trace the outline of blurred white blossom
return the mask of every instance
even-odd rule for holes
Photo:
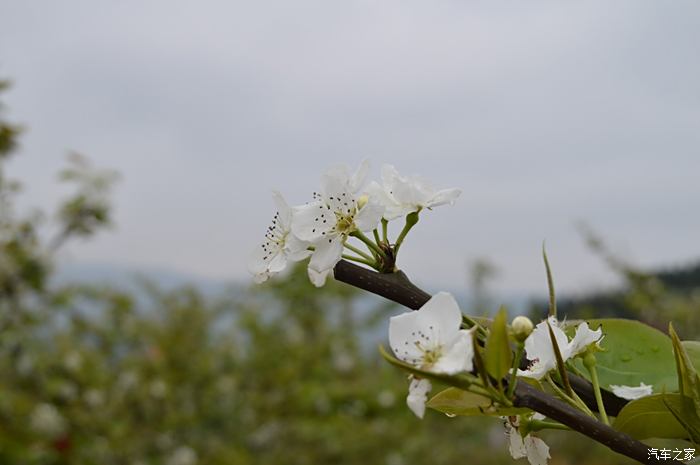
[[[56,437],[65,432],[67,428],[67,424],[65,419],[54,405],[46,403],[39,403],[30,414],[30,427],[37,433],[50,437]]]
[[[166,461],[166,465],[194,465],[198,462],[198,458],[196,452],[191,448],[187,446],[181,446],[174,451],[168,458]]]
[[[641,382],[639,386],[614,385],[610,385],[610,387],[616,396],[624,399],[631,400],[638,399],[647,396],[652,395],[653,391],[653,387],[642,382]]]
[[[72,372],[76,372],[80,370],[83,363],[83,359],[81,354],[77,351],[69,351],[65,356],[63,360],[63,364],[66,369]]]

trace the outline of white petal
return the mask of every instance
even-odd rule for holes
[[[445,189],[441,190],[436,193],[427,201],[426,206],[430,208],[446,204],[454,204],[455,200],[459,197],[462,191],[460,189],[452,188],[450,189]]]
[[[285,232],[289,231],[291,227],[292,210],[291,209],[279,191],[273,191],[273,198],[279,215],[278,219],[283,230]]]
[[[528,435],[523,440],[528,460],[531,465],[547,465],[547,459],[550,458],[549,448],[545,442],[540,438]]]
[[[267,271],[263,271],[263,272],[255,274],[253,277],[253,281],[257,284],[260,284],[266,281],[270,276],[270,275]]]
[[[382,205],[385,209],[384,216],[387,220],[391,220],[402,215],[404,209],[387,193],[386,189],[374,181],[372,181],[368,186],[365,191],[371,200],[374,199]]]
[[[334,198],[341,198],[345,193],[345,197],[350,196],[350,200],[354,201],[354,192],[351,191],[350,186],[350,177],[348,171],[347,166],[343,165],[339,165],[328,170],[321,176],[321,192],[323,195],[323,200],[327,202],[331,201]]]
[[[309,263],[309,268],[315,271],[320,272],[332,269],[342,257],[343,245],[343,237],[340,235],[336,235],[327,239],[323,239],[314,244],[315,249]]]
[[[369,231],[376,228],[384,213],[385,208],[374,198],[370,198],[363,208],[361,208],[354,218],[355,226],[361,231]]]
[[[527,456],[527,451],[523,439],[520,434],[517,428],[511,424],[509,419],[506,419],[505,423],[506,433],[508,440],[509,451],[513,459],[518,459]]]
[[[393,165],[389,164],[383,164],[381,171],[381,176],[384,187],[391,191],[393,187],[396,180],[402,178],[398,172]]]
[[[586,350],[588,346],[598,341],[602,338],[602,332],[601,327],[594,331],[590,330],[586,322],[582,322],[577,328],[576,334],[572,340],[568,345],[567,356],[565,359],[572,357]]]
[[[430,199],[432,192],[425,187],[424,187],[422,183],[416,179],[397,178],[392,189],[392,193],[397,202],[405,206],[409,206],[414,207],[412,211],[414,211],[419,207],[425,206],[428,200]]]
[[[269,262],[268,267],[268,271],[273,274],[282,271],[286,267],[287,261],[286,255],[281,250],[276,254],[275,254]]]
[[[268,270],[268,266],[273,257],[279,254],[280,250],[276,243],[270,242],[266,242],[266,248],[262,248],[264,244],[260,244],[250,253],[247,264],[249,272],[254,275]]]
[[[357,170],[352,176],[349,181],[349,188],[351,193],[357,193],[361,189],[365,182],[369,168],[369,162],[367,159],[363,159],[360,164]]]
[[[518,369],[517,375],[520,376],[536,379],[540,379],[544,377],[548,372],[556,368],[556,362],[553,360],[548,360],[544,363],[538,361],[533,363],[529,366],[527,370],[522,370]]]
[[[472,334],[470,331],[460,330],[451,345],[444,347],[444,353],[433,367],[431,371],[439,373],[455,374],[461,372],[473,370],[473,353]]]
[[[384,214],[384,218],[390,220],[401,217],[404,217],[410,213],[414,212],[418,209],[414,206],[410,205],[402,205],[398,204],[387,208]]]
[[[322,237],[324,232],[326,233],[335,225],[336,219],[334,213],[327,209],[325,205],[320,201],[316,201],[305,205],[293,208],[291,227],[292,233],[302,240],[312,242]]]
[[[421,360],[423,355],[415,343],[415,333],[420,328],[420,317],[416,311],[410,311],[390,318],[389,335],[389,343],[396,357],[399,359],[412,364],[417,360]]]
[[[309,267],[307,271],[310,281],[317,287],[321,287],[324,285],[329,274],[332,274],[333,269],[326,270],[319,272],[314,270]]]
[[[433,326],[433,333],[437,343],[441,345],[452,340],[460,329],[462,318],[462,314],[456,301],[450,293],[444,292],[439,292],[434,296],[416,312],[420,319],[421,329],[426,330]]]
[[[653,391],[653,387],[642,382],[639,387],[620,385],[609,385],[615,395],[618,397],[629,400],[632,400],[647,396],[652,395]]]
[[[546,366],[556,366],[556,359],[546,320],[537,325],[525,342],[525,348],[528,360],[533,360],[537,359]],[[566,359],[565,353],[568,346],[568,338],[553,316],[548,319],[558,345],[562,354],[562,358]]]
[[[427,394],[431,391],[432,387],[430,381],[426,379],[413,379],[409,386],[409,393],[406,400],[408,406],[418,418],[423,419],[425,411],[425,406],[427,399]]]
[[[288,260],[293,262],[300,261],[306,258],[312,254],[312,252],[308,248],[310,244],[297,238],[293,233],[289,233],[286,238],[285,245],[285,251]]]

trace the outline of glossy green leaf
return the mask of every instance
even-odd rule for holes
[[[681,407],[677,408],[673,403],[669,401],[667,395],[664,398],[664,404],[677,420],[684,428],[693,442],[700,443],[700,420],[694,408],[692,400],[685,396],[682,396]]]
[[[598,375],[602,387],[609,389],[610,384],[617,385],[638,386],[642,382],[653,387],[654,392],[676,392],[678,388],[672,344],[670,338],[662,332],[652,327],[635,320],[615,319],[593,319],[587,320],[591,328],[602,326],[604,337],[600,344],[604,351],[596,353]],[[583,365],[579,358],[576,362],[576,366],[583,370]]]
[[[693,405],[686,406],[696,412],[700,410],[700,378],[689,356],[674,329],[672,324],[669,324],[669,331],[674,349],[679,389],[680,393],[692,399]]]
[[[688,437],[688,433],[668,408],[667,404],[678,410],[682,408],[682,396],[678,394],[656,394],[631,401],[622,409],[613,423],[612,427],[637,439],[658,438],[679,438],[684,439]]]
[[[513,355],[508,341],[507,324],[507,315],[505,309],[501,308],[495,317],[491,326],[489,334],[486,340],[484,357],[485,366],[489,375],[496,379],[501,379],[508,373],[511,368]]]
[[[682,341],[681,343],[688,355],[692,364],[696,370],[700,370],[700,341]]]
[[[459,389],[455,388],[447,388],[434,396],[428,401],[427,406],[433,409],[449,415],[470,416],[506,416],[523,414],[530,410],[524,408],[506,407],[498,407],[492,406],[491,400],[483,396]]]

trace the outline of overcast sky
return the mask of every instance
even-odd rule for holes
[[[433,289],[466,286],[468,260],[485,256],[501,269],[494,292],[545,290],[540,248],[545,238],[559,289],[573,291],[611,284],[612,276],[584,245],[574,223],[584,220],[605,237],[613,249],[639,266],[679,265],[700,257],[700,35],[698,2],[627,2],[305,1],[86,1],[36,2],[0,0],[0,75],[15,82],[5,97],[11,119],[27,125],[20,155],[10,165],[11,174],[27,183],[24,204],[51,206],[62,192],[54,178],[70,149],[87,154],[96,164],[121,171],[123,177],[114,194],[116,228],[89,243],[71,247],[63,257],[74,263],[103,263],[173,270],[231,280],[246,280],[245,257],[261,238],[274,212],[270,190],[281,190],[292,204],[307,201],[325,167],[344,162],[354,166],[369,157],[376,177],[382,163],[391,163],[407,174],[422,174],[438,187],[461,187],[464,193],[456,205],[427,213],[404,247],[400,264],[417,282]]]

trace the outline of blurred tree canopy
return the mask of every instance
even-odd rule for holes
[[[609,249],[602,238],[589,228],[584,226],[581,231],[591,251],[601,257],[608,266],[622,278],[623,285],[618,289],[591,293],[582,296],[559,298],[557,304],[559,311],[570,318],[592,318],[613,317],[639,319],[665,332],[671,320],[683,339],[700,339],[700,320],[697,316],[700,309],[700,261],[672,269],[664,269],[644,271],[622,259]],[[547,302],[539,301],[532,304],[531,313],[537,317],[547,313]]]

